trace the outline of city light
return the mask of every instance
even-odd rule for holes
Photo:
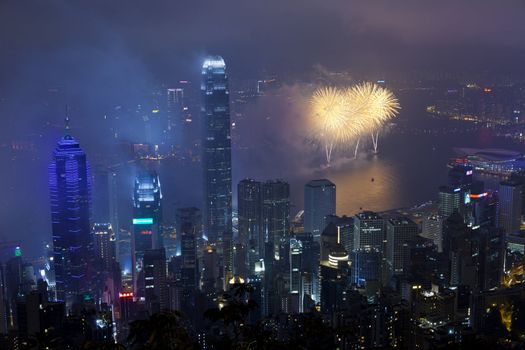
[[[136,225],[149,225],[153,224],[153,218],[134,218],[133,220],[133,224]]]

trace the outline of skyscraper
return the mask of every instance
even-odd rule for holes
[[[304,194],[304,225],[305,231],[313,233],[314,237],[318,239],[326,226],[325,219],[326,216],[336,214],[336,186],[330,181],[326,179],[322,179],[318,180],[312,180],[305,185]]]
[[[90,221],[91,217],[91,180],[90,167],[85,154],[76,140],[67,133],[58,143],[49,166],[49,180],[54,256],[54,267],[55,271],[57,300],[68,302],[68,307],[75,297],[88,291],[87,283],[88,279],[87,272],[90,259],[91,231]]]
[[[162,196],[161,187],[158,175],[153,171],[143,171],[135,178],[133,209],[133,275],[135,296],[142,296],[143,277],[143,261],[144,253],[148,250],[160,248],[162,246],[161,227],[162,214],[161,205]]]
[[[167,308],[168,297],[167,296],[167,271],[165,251],[162,247],[161,249],[157,249],[147,250],[144,254],[143,260],[144,264],[145,286],[145,299],[151,312],[154,313]]]
[[[461,187],[442,186],[439,189],[439,196],[438,200],[439,210],[439,215],[445,219],[449,217],[452,213],[456,212],[460,212],[462,192]]]
[[[117,260],[116,257],[116,241],[115,236],[113,232],[111,224],[107,223],[94,223],[93,226],[94,252],[95,257],[99,264],[98,264],[104,271],[108,272],[112,271]]]
[[[288,233],[290,224],[290,191],[289,184],[280,180],[263,182],[262,188],[263,212],[262,216],[263,222],[263,231],[265,242],[272,246],[273,257],[266,257],[264,258],[279,259],[279,250],[280,240]]]
[[[523,185],[516,181],[504,181],[500,183],[499,190],[499,227],[503,227],[508,235],[519,231],[521,223],[522,202],[523,190]]]
[[[418,225],[406,217],[398,217],[387,220],[386,237],[386,261],[391,276],[396,275],[407,275],[410,262],[410,243],[418,236]]]
[[[423,217],[422,226],[422,232],[421,236],[432,240],[438,252],[443,252],[443,218],[436,214],[431,214]]]
[[[203,149],[205,226],[206,234],[210,242],[214,243],[222,239],[223,232],[232,230],[232,188],[231,149],[230,122],[228,79],[226,72],[226,64],[221,56],[210,56],[204,60],[202,67],[202,85],[201,83],[203,132],[202,145]]]
[[[251,272],[254,272],[255,263],[264,257],[264,241],[262,219],[261,183],[251,179],[246,179],[239,182],[238,187],[238,229],[240,241],[248,246],[248,265]]]
[[[383,241],[385,237],[384,228],[384,220],[379,214],[369,211],[365,211],[356,215],[354,221],[355,228],[354,229],[354,250],[368,248],[373,248],[383,253]]]
[[[290,292],[295,293],[302,294],[302,279],[301,268],[302,264],[301,260],[302,254],[302,243],[298,240],[293,237],[290,241],[290,255],[289,259],[290,263]]]

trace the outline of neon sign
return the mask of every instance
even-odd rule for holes
[[[153,224],[153,218],[134,218],[133,220],[133,224],[136,225],[148,225]]]

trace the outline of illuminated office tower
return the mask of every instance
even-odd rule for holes
[[[496,227],[497,219],[498,198],[495,192],[489,191],[485,191],[482,182],[481,185],[472,188],[470,196],[470,201],[471,211],[469,224],[475,229],[482,227]]]
[[[350,280],[350,273],[349,256],[345,249],[341,245],[337,245],[329,254],[328,260],[321,261],[320,268],[320,304],[322,312],[332,312],[340,309],[345,302],[345,295],[348,289]]]
[[[181,88],[167,88],[167,101],[168,123],[168,130],[170,131],[174,128],[181,125],[182,119],[183,106],[184,96],[184,90]]]
[[[204,60],[202,67],[202,82],[201,86],[202,102],[202,117],[204,134],[202,139],[204,180],[204,203],[205,231],[210,243],[215,243],[221,240],[224,233],[232,230],[232,184],[231,151],[230,118],[228,80],[225,62],[221,56],[210,56]]]
[[[339,236],[338,234],[339,230],[337,226],[331,221],[324,229],[320,237],[320,259],[321,263],[328,260],[329,255],[332,250],[336,249],[340,249]]]
[[[85,153],[80,147],[79,143],[68,133],[59,141],[53,154],[53,158],[49,166],[49,181],[54,257],[54,265],[56,280],[56,296],[58,301],[66,301],[68,308],[78,296],[88,292],[89,286],[88,266],[91,258],[90,252],[92,239],[90,222],[91,218],[91,180],[90,167]],[[70,131],[66,126],[66,132]]]
[[[291,306],[292,312],[303,312],[303,275],[301,270],[302,264],[302,242],[292,237],[290,240],[289,253],[289,261],[290,277],[289,287]]]
[[[514,181],[504,181],[500,183],[498,194],[499,194],[499,207],[498,226],[504,228],[507,234],[512,234],[520,231],[522,206],[523,186],[520,182]]]
[[[278,180],[274,181],[268,181],[262,184],[262,211],[263,233],[265,242],[272,247],[268,252],[272,252],[272,256],[265,256],[265,259],[271,260],[272,259],[279,260],[279,248],[281,239],[288,233],[290,225],[290,191],[289,184],[283,181]]]
[[[180,310],[190,319],[194,320],[194,313],[196,306],[195,298],[199,284],[199,280],[197,252],[197,240],[202,234],[201,226],[202,228],[200,210],[196,208],[179,208],[177,211],[177,239],[180,235],[180,241],[181,251],[180,255],[181,259],[181,289],[180,294],[181,306]]]
[[[195,241],[198,241],[202,236],[202,217],[200,209],[193,207],[186,207],[182,208],[178,208],[176,212],[176,231],[177,233],[176,237],[177,255],[182,255],[182,246],[183,248],[182,237],[186,234],[191,233],[194,237]]]
[[[111,223],[113,231],[116,237],[117,243],[120,239],[119,211],[118,198],[118,176],[116,172],[111,171],[109,174],[109,187],[109,222]],[[120,251],[118,243],[116,246],[116,252],[117,260],[120,260]]]
[[[385,239],[384,226],[384,220],[379,214],[369,211],[365,211],[356,215],[354,219],[354,250],[367,248],[372,248],[382,252],[383,250],[383,240]]]
[[[301,280],[302,280],[301,272],[302,260],[302,243],[298,240],[293,237],[290,241],[290,256],[289,260],[290,264],[290,292],[302,294]]]
[[[462,191],[460,187],[442,186],[439,189],[438,201],[439,211],[439,215],[446,219],[455,212],[460,213]]]
[[[423,217],[422,226],[422,231],[421,236],[426,238],[432,240],[436,248],[439,253],[443,252],[443,218],[436,214],[433,214]]]
[[[295,238],[301,242],[301,272],[303,275],[303,292],[309,295],[314,301],[319,301],[319,279],[320,249],[320,245],[318,241],[314,240],[313,235],[307,232],[295,234]]]
[[[114,233],[111,224],[107,223],[93,223],[93,234],[94,252],[96,260],[98,261],[102,270],[108,272],[112,271],[117,261],[116,256],[116,241]]]
[[[198,286],[197,255],[197,240],[202,234],[202,224],[200,210],[194,207],[187,208],[181,208],[177,209],[177,239],[178,253],[181,257],[181,275],[182,287],[186,290],[186,294],[194,294]]]
[[[448,172],[449,184],[452,188],[461,188],[461,205],[469,204],[470,200],[469,196],[474,182],[473,179],[473,168],[470,166],[461,164],[457,164]]]
[[[133,276],[135,297],[143,297],[143,259],[145,251],[153,249],[157,249],[162,246],[161,233],[161,223],[162,217],[161,204],[162,196],[161,187],[158,176],[155,171],[143,171],[135,179],[134,191],[133,212]]]
[[[361,287],[371,283],[378,283],[381,278],[381,267],[382,263],[381,252],[374,248],[365,248],[361,249],[357,249],[351,254],[352,282]]]
[[[406,217],[397,217],[397,218],[388,219],[386,227],[386,262],[391,276],[398,275],[407,275],[410,263],[410,245],[417,237],[419,230],[417,224],[408,218]]]
[[[143,259],[144,269],[145,291],[145,300],[149,308],[151,313],[159,312],[167,308],[168,304],[167,275],[167,269],[165,251],[163,248],[144,251]]]
[[[238,229],[240,242],[248,246],[248,261],[249,271],[254,272],[256,262],[260,259],[264,258],[264,238],[262,228],[262,211],[261,188],[261,183],[251,179],[246,179],[239,182],[238,187]]]
[[[319,180],[312,180],[305,185],[304,192],[304,226],[305,232],[311,232],[317,240],[318,240],[326,225],[325,218],[329,215],[336,215],[336,186],[330,181],[326,179],[321,179]]]

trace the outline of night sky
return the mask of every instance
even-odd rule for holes
[[[57,105],[70,104],[75,126],[90,126],[78,132],[83,147],[99,149],[110,145],[99,139],[91,119],[109,106],[141,99],[145,91],[183,79],[197,80],[200,60],[209,53],[225,56],[232,80],[255,79],[265,72],[298,79],[316,70],[346,70],[361,74],[401,76],[417,70],[456,72],[467,71],[524,74],[525,58],[525,1],[464,0],[422,1],[279,0],[185,1],[111,1],[1,0],[0,5],[0,117],[3,125],[0,129],[0,146],[12,141],[39,138],[44,146],[32,155],[45,164],[60,133],[60,124],[64,116],[48,106],[49,89],[58,88],[62,93],[55,97]],[[12,162],[11,155],[1,151],[1,167],[16,167],[8,172],[0,172],[1,183],[11,188],[0,202],[0,241],[16,239],[41,241],[50,231],[50,227],[35,227],[30,217],[49,215],[49,207],[35,207],[30,195],[47,193],[46,168],[39,172],[28,171],[23,159]],[[36,254],[39,248],[31,246],[29,250]],[[55,125],[54,132],[42,133]]]

